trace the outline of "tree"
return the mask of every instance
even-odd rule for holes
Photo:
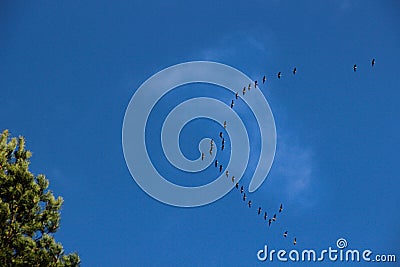
[[[9,139],[9,134],[6,129],[0,136],[0,266],[79,266],[80,259],[77,253],[67,254],[64,253],[63,246],[55,241],[53,235],[59,227],[60,221],[60,210],[63,200],[61,197],[55,198],[52,191],[48,190],[49,183],[44,175],[34,176],[29,170],[29,160],[32,154],[31,152],[25,149],[25,141],[23,137]]]

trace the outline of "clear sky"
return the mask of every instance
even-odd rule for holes
[[[78,251],[84,266],[271,266],[270,262],[258,262],[256,253],[266,245],[271,249],[312,249],[321,250],[336,246],[336,239],[346,238],[349,249],[370,249],[376,254],[395,254],[400,261],[399,165],[400,137],[400,78],[398,67],[400,56],[400,5],[398,1],[260,1],[117,1],[39,1],[23,2],[3,0],[0,9],[0,125],[14,136],[25,135],[28,148],[33,151],[31,170],[36,174],[45,173],[50,181],[50,189],[64,198],[61,226],[56,236],[67,252]],[[232,66],[257,81],[267,74],[267,82],[261,89],[269,103],[275,119],[277,134],[276,156],[268,177],[256,192],[249,194],[255,205],[249,210],[236,189],[212,204],[195,208],[179,208],[164,204],[150,197],[132,179],[124,159],[121,139],[123,118],[130,99],[141,84],[154,74],[169,66],[193,60],[211,60]],[[197,157],[198,150],[184,134],[215,127],[210,121],[193,123],[182,131],[181,144],[183,152],[189,157]],[[281,202],[285,209],[270,228],[257,213],[256,205],[274,214]],[[210,182],[209,175],[195,176],[194,185]],[[213,97],[228,99],[226,90],[220,88]],[[164,103],[179,99],[180,91],[176,90]],[[192,85],[192,93],[207,89],[204,85]],[[294,263],[273,262],[274,266],[290,266]],[[324,266],[328,263],[306,263],[305,266]],[[241,179],[248,186],[251,173]],[[295,65],[298,69],[295,76],[290,72]],[[282,79],[275,78],[278,71],[282,71]],[[371,67],[371,58],[376,58],[375,67]],[[282,235],[286,229],[290,233],[286,239]],[[337,262],[335,266],[354,265]],[[294,236],[298,239],[295,247],[292,243]],[[358,67],[357,72],[352,71],[355,63]],[[396,266],[393,262],[381,265]],[[156,141],[161,137],[150,135]]]

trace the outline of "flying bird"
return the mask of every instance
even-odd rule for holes
[[[215,167],[218,167],[218,160],[215,160]]]
[[[266,76],[264,75],[262,80],[263,84],[264,84],[266,80]]]
[[[230,176],[229,175],[229,171],[227,169],[225,173],[226,177]]]
[[[225,121],[224,121],[223,126],[226,130],[227,124],[227,122]]]
[[[295,246],[297,242],[296,238],[295,237],[293,243]]]
[[[219,167],[220,172],[222,172],[222,170],[223,166],[221,164]]]
[[[285,231],[283,235],[285,237],[287,237],[288,231]]]
[[[235,97],[237,100],[238,98],[238,92],[236,92]]]
[[[276,215],[275,213],[272,219],[274,221],[276,221]]]
[[[358,71],[357,70],[357,65],[355,64],[354,63],[353,68],[354,72]]]
[[[279,213],[282,212],[283,208],[282,202],[279,209]]]
[[[372,68],[375,64],[375,58],[373,58],[371,62]]]
[[[204,159],[204,153],[202,151],[201,158],[203,161]]]
[[[250,91],[251,87],[251,83],[249,83],[248,87],[248,91]]]
[[[249,209],[250,208],[252,203],[250,199],[248,202]]]
[[[223,133],[221,131],[219,134],[220,138],[224,137],[223,136]]]
[[[244,87],[242,91],[243,95],[245,95],[246,91],[246,87]]]
[[[234,100],[232,100],[231,103],[230,107],[233,108],[234,106]]]
[[[243,201],[247,200],[246,199],[246,194],[244,193],[243,197]]]
[[[224,146],[225,148],[224,144],[222,144],[221,149],[222,150],[224,150]]]
[[[281,77],[281,72],[278,72],[277,76],[279,80]]]
[[[256,89],[258,84],[257,80],[254,82],[254,86]]]
[[[270,218],[269,221],[269,227],[271,224],[272,220]]]
[[[259,207],[258,210],[258,215],[260,215],[261,211],[261,207]]]
[[[244,190],[242,185],[241,188],[240,192],[243,193]]]
[[[264,212],[264,220],[266,220],[267,216],[267,212]]]
[[[222,140],[222,145],[224,145],[225,141],[224,142],[224,137]]]
[[[237,190],[239,185],[237,182],[235,186],[236,188]]]
[[[232,179],[231,179],[234,184],[235,179],[234,175],[233,177],[232,175]],[[238,184],[237,185],[238,187]]]
[[[297,70],[296,66],[295,68],[294,66],[293,72],[294,76],[296,74]]]

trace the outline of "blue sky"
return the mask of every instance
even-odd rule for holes
[[[335,245],[337,238],[346,237],[350,248],[370,249],[377,253],[400,255],[399,173],[398,169],[400,97],[398,67],[400,56],[400,4],[396,1],[274,1],[202,1],[197,3],[186,1],[87,1],[83,2],[47,1],[25,2],[3,1],[0,10],[0,126],[15,135],[24,135],[33,154],[31,169],[36,174],[45,173],[50,181],[50,188],[64,199],[61,227],[56,236],[67,252],[76,251],[80,254],[83,266],[262,266],[272,263],[258,261],[255,253],[266,244],[272,249],[293,249],[292,238],[297,236],[297,249],[325,249]],[[246,207],[235,189],[216,202],[199,208],[177,208],[158,202],[143,192],[130,175],[123,156],[121,136],[125,110],[136,89],[152,75],[169,66],[193,60],[210,60],[233,66],[256,81],[267,75],[267,84],[261,88],[273,112],[277,133],[277,146],[275,159],[268,177],[260,188],[250,195],[253,202],[272,212],[283,202],[285,210],[270,229],[256,213],[256,209]],[[189,157],[195,155],[198,146],[190,146],[190,139],[182,138],[182,148]],[[273,266],[288,266],[292,264],[275,262]],[[242,182],[248,185],[251,177],[244,176]],[[290,72],[295,65],[298,71],[295,77]],[[377,61],[373,69],[370,64],[373,56]],[[283,75],[279,81],[275,76],[279,70]],[[358,65],[357,73],[352,71],[353,63]],[[289,230],[289,237],[284,239],[282,233]],[[206,122],[210,129],[217,126]],[[307,265],[322,266],[323,262]],[[223,97],[225,91],[214,96]],[[193,127],[204,127],[193,122]]]

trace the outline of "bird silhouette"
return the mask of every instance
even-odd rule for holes
[[[266,80],[266,76],[264,75],[262,80],[263,84],[264,84]]]
[[[261,211],[261,207],[259,207],[258,210],[258,215],[260,215]]]
[[[258,82],[256,81],[258,80],[254,81],[254,87],[257,88]]]
[[[295,237],[293,243],[295,246],[297,242],[296,238]]]
[[[241,188],[240,193],[243,193],[244,189],[242,185]]]
[[[235,186],[236,188],[237,190],[239,185],[237,182]]]
[[[223,138],[223,133],[221,131],[219,134],[220,138]]]
[[[252,201],[250,199],[248,202],[249,209],[251,207]]]
[[[222,170],[223,166],[221,164],[219,167],[220,172],[222,172]]]
[[[281,77],[281,72],[278,72],[277,76],[279,80]]]
[[[224,145],[225,141],[224,142],[224,137],[222,140],[222,145]]]
[[[358,71],[357,70],[357,65],[355,64],[354,63],[353,68],[354,72]]]
[[[226,177],[230,176],[229,175],[229,171],[227,169],[225,173]]]
[[[274,221],[276,221],[277,217],[276,219],[276,215],[275,213],[272,219]]]
[[[246,194],[244,193],[243,197],[243,201],[247,200],[246,199]]]
[[[235,178],[233,175],[231,179],[234,184]]]
[[[287,237],[288,231],[285,231],[283,235],[285,237]]]
[[[226,130],[227,124],[227,122],[225,121],[224,121],[223,126]]]
[[[269,227],[271,224],[272,220],[270,218],[269,221]]]
[[[293,72],[294,76],[296,74],[297,70],[296,66],[295,68],[294,66]]]
[[[231,103],[230,107],[233,108],[234,106],[234,100],[232,100]]]
[[[222,150],[224,150],[224,146],[225,148],[224,144],[222,144],[221,149]]]
[[[237,100],[238,98],[238,92],[236,92],[235,97]]]
[[[248,87],[248,91],[250,91],[251,87],[251,83],[249,83]]]
[[[264,220],[268,219],[267,218],[267,212],[264,212]]]
[[[215,160],[215,167],[218,167],[218,160]]]
[[[202,151],[201,158],[203,161],[204,159],[204,153]]]
[[[279,212],[279,213],[282,212],[283,208],[282,202],[280,205]]]
[[[242,91],[242,94],[245,95],[246,91],[246,87],[244,87]]]
[[[372,68],[375,64],[375,58],[373,58],[371,62]]]

